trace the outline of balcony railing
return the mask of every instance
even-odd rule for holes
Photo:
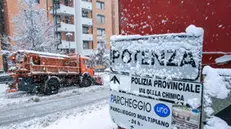
[[[66,6],[62,4],[58,5],[57,4],[56,8],[53,9],[56,9],[56,13],[57,15],[70,16],[74,16],[75,10],[73,7]]]
[[[85,1],[81,1],[81,8],[88,9],[88,10],[92,10],[92,3],[90,2]]]
[[[82,20],[82,24],[85,25],[92,26],[93,24],[92,23],[92,19],[88,18],[84,18],[83,16]]]
[[[57,31],[60,32],[75,32],[75,25],[73,24],[68,24],[61,22],[62,23],[58,23],[57,26]]]
[[[93,41],[93,35],[91,34],[82,34],[82,39],[86,41]]]
[[[69,49],[69,41],[63,40],[62,39],[60,46],[59,44],[59,49]],[[76,43],[74,41],[70,41],[70,49],[75,49],[76,47]]]

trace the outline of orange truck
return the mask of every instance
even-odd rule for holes
[[[9,66],[10,64],[9,73],[14,80],[8,84],[10,88],[9,87],[9,92],[16,91],[16,90],[21,91],[25,91],[31,93],[41,93],[47,95],[58,93],[58,90],[62,87],[75,85],[79,85],[81,87],[86,87],[90,86],[94,84],[102,85],[102,78],[94,76],[94,67],[92,66],[88,57],[77,55],[67,55],[55,54],[43,52],[24,50],[19,50],[11,55],[9,58]]]

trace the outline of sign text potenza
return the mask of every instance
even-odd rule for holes
[[[185,51],[183,55],[182,60],[176,60],[176,57],[179,56],[177,50],[173,51],[169,50],[165,51],[166,50],[162,50],[159,54],[154,51],[145,50],[145,51],[136,50],[136,52],[135,53],[126,49],[122,51],[117,50],[113,50],[112,53],[112,61],[114,64],[115,60],[120,59],[124,62],[123,63],[127,64],[133,61],[136,63],[140,61],[142,65],[155,65],[156,62],[158,62],[160,66],[172,66],[181,67],[187,64],[189,64],[194,68],[196,68],[197,67],[195,62],[193,56],[192,52]],[[170,54],[169,58],[167,60],[166,58],[166,54]],[[125,56],[126,54],[126,58],[129,57],[129,59],[125,60],[124,61]],[[137,58],[140,54],[142,58]],[[165,61],[166,59],[166,63]],[[147,58],[148,57],[150,58]],[[150,60],[152,61],[149,61]]]

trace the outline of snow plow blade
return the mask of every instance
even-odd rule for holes
[[[98,76],[95,76],[94,78],[96,86],[97,85],[103,85],[103,81],[102,77]]]
[[[17,89],[8,89],[7,91],[8,93],[17,92]]]

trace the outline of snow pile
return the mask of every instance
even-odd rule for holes
[[[198,98],[195,98],[187,100],[187,104],[188,104],[192,107],[190,108],[196,109],[201,106],[201,102]]]
[[[217,64],[220,63],[225,63],[231,61],[231,55],[225,55],[223,56],[222,56],[216,59],[215,60]]]
[[[221,119],[217,117],[214,117],[210,118],[207,122],[207,123],[204,128],[205,129],[231,129],[230,125],[229,127],[228,124],[226,122]]]
[[[185,31],[187,32],[185,33],[191,34],[195,36],[200,36],[204,34],[204,32],[203,28],[197,27],[195,25],[191,25],[187,27]]]
[[[203,75],[205,75],[204,82],[204,97],[205,111],[208,118],[209,116],[209,119],[207,119],[207,122],[204,128],[207,129],[231,129],[231,128],[226,122],[219,118],[211,115],[214,113],[213,109],[211,108],[212,102],[212,97],[220,99],[226,99],[228,96],[230,92],[229,85],[220,75],[222,72],[227,74],[227,72],[225,72],[222,70],[218,69],[214,69],[209,66],[205,66],[203,70]]]
[[[205,66],[203,72],[204,75],[206,75],[205,79],[204,77],[204,82],[205,94],[208,94],[209,96],[221,99],[223,99],[227,98],[230,91],[231,90],[227,89],[227,84],[223,79],[218,73],[218,72],[209,66]]]

